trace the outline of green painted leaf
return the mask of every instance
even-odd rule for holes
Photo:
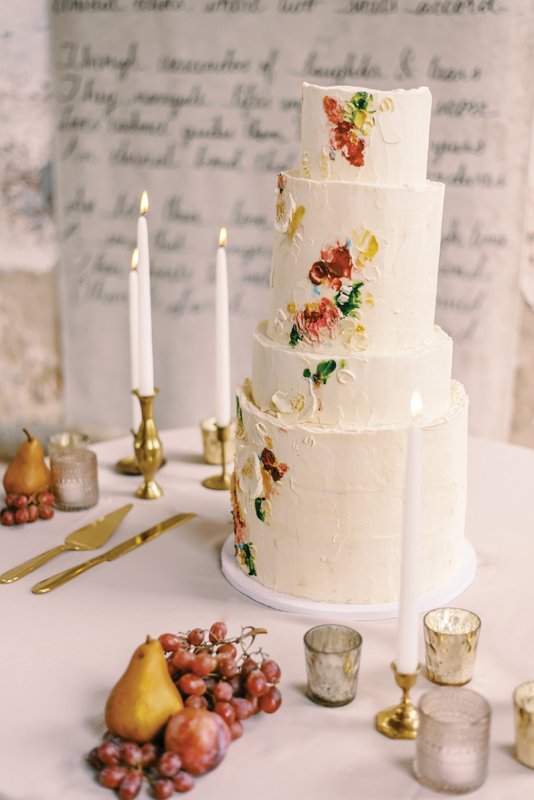
[[[360,281],[353,284],[350,294],[348,296],[340,291],[335,296],[333,300],[344,316],[355,316],[354,312],[361,306],[362,300],[360,296],[361,289],[364,285],[364,283]]]
[[[312,378],[312,374],[309,368],[305,368],[303,372],[303,376],[308,379]]]
[[[346,365],[346,362],[343,358],[339,363],[339,369],[344,369]]]
[[[249,545],[245,543],[241,543],[239,546],[242,550],[244,554],[245,565],[246,565],[249,575],[253,576],[257,575],[255,568],[254,557],[252,553],[251,549]]]
[[[366,92],[357,92],[350,101],[356,108],[366,110],[369,104],[373,98],[371,94]]]
[[[290,336],[289,345],[293,347],[297,347],[296,346],[302,337],[297,328],[296,324],[294,324],[291,331]]]
[[[317,373],[324,383],[327,377],[336,369],[336,360],[327,360],[317,363]]]
[[[265,512],[263,508],[263,503],[266,498],[259,497],[254,500],[256,514],[260,521],[265,522]]]

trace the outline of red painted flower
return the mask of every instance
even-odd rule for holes
[[[338,291],[341,286],[341,279],[346,278],[350,279],[353,266],[352,258],[347,246],[338,244],[337,246],[324,248],[321,252],[321,260],[314,263],[309,272],[309,277],[312,283],[319,285],[325,282],[329,283],[331,287]]]
[[[295,321],[299,333],[313,342],[319,342],[335,337],[340,316],[339,310],[335,304],[328,298],[323,298],[317,302],[307,303],[297,312]]]
[[[329,120],[333,125],[337,125],[343,121],[343,107],[332,97],[325,96],[323,100],[323,106],[325,113]]]
[[[363,139],[357,138],[353,139],[351,138],[347,144],[343,147],[341,152],[350,164],[354,166],[364,166],[364,156],[365,142]]]

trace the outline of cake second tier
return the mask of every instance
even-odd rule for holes
[[[283,423],[292,424],[300,422],[347,428],[377,427],[394,424],[407,424],[411,421],[410,404],[413,392],[417,390],[421,394],[424,419],[437,419],[447,412],[451,403],[452,339],[437,326],[430,343],[397,353],[354,352],[340,357],[334,354],[299,352],[286,345],[274,342],[266,335],[266,323],[262,322],[257,326],[254,336],[252,367],[252,398],[259,409],[276,417]]]
[[[344,182],[316,181],[300,178],[293,172],[278,175],[276,216],[269,298],[268,336],[297,350],[341,353],[362,350],[396,352],[430,342],[433,336],[444,185],[428,182],[419,188],[370,186]]]

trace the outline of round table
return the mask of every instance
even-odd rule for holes
[[[113,471],[116,460],[132,451],[130,438],[97,444],[102,501],[87,512],[57,513],[52,522],[0,529],[0,572],[56,544],[83,523],[131,500],[135,506],[106,546],[112,546],[178,511],[196,511],[198,517],[115,561],[98,566],[47,595],[32,595],[30,586],[46,577],[83,561],[93,554],[67,552],[15,584],[0,586],[1,650],[1,743],[0,800],[87,800],[114,796],[96,783],[82,756],[97,743],[104,730],[103,709],[109,691],[124,670],[134,649],[149,635],[209,626],[214,620],[225,619],[232,634],[249,623],[269,629],[261,646],[281,664],[283,704],[278,713],[245,720],[245,735],[231,745],[225,760],[215,771],[197,780],[193,798],[275,799],[400,800],[438,796],[418,785],[411,773],[415,742],[388,740],[373,729],[375,712],[400,699],[389,665],[394,656],[396,620],[357,622],[364,641],[357,698],[345,707],[329,709],[315,705],[305,695],[305,670],[302,637],[306,630],[325,619],[276,611],[240,595],[226,580],[220,570],[220,550],[232,527],[228,493],[205,490],[200,481],[215,470],[203,462],[199,429],[184,429],[161,433],[168,462],[158,475],[165,496],[157,501],[139,501],[133,496],[140,478],[122,476]],[[478,554],[477,578],[455,603],[480,614],[482,626],[475,676],[470,686],[488,699],[493,712],[488,780],[475,796],[483,798],[529,797],[534,790],[534,773],[513,759],[512,690],[522,681],[534,678],[534,643],[531,618],[534,566],[534,516],[531,504],[534,485],[534,451],[501,443],[470,439],[467,534]],[[432,685],[420,677],[413,694],[415,700]]]

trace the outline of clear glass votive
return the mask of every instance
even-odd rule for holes
[[[48,437],[47,442],[47,449],[49,457],[56,453],[64,451],[68,449],[82,449],[87,447],[89,443],[89,436],[79,432],[70,432],[59,432]]]
[[[61,510],[72,511],[90,508],[98,503],[99,495],[97,461],[96,453],[87,449],[75,448],[56,453],[51,458],[51,476],[52,490],[56,499],[55,506]]]
[[[418,708],[419,722],[414,768],[416,776],[420,783],[436,791],[455,793],[463,793],[474,791],[484,783],[487,773],[491,709],[484,697],[469,689],[448,687],[428,691],[421,697]]]
[[[332,624],[324,624],[308,630],[304,636],[307,675],[308,679],[307,692],[311,700],[325,706],[339,706],[347,704],[355,699],[360,662],[362,638],[359,632],[349,627]]]
[[[519,685],[515,690],[513,695],[514,705],[515,731],[515,753],[518,760],[527,767],[534,768],[534,681],[529,681]]]
[[[427,613],[424,618],[424,632],[426,656],[426,677],[434,683],[441,685],[459,686],[464,685],[472,679],[481,624],[480,618],[472,612],[457,608],[437,608]]]

